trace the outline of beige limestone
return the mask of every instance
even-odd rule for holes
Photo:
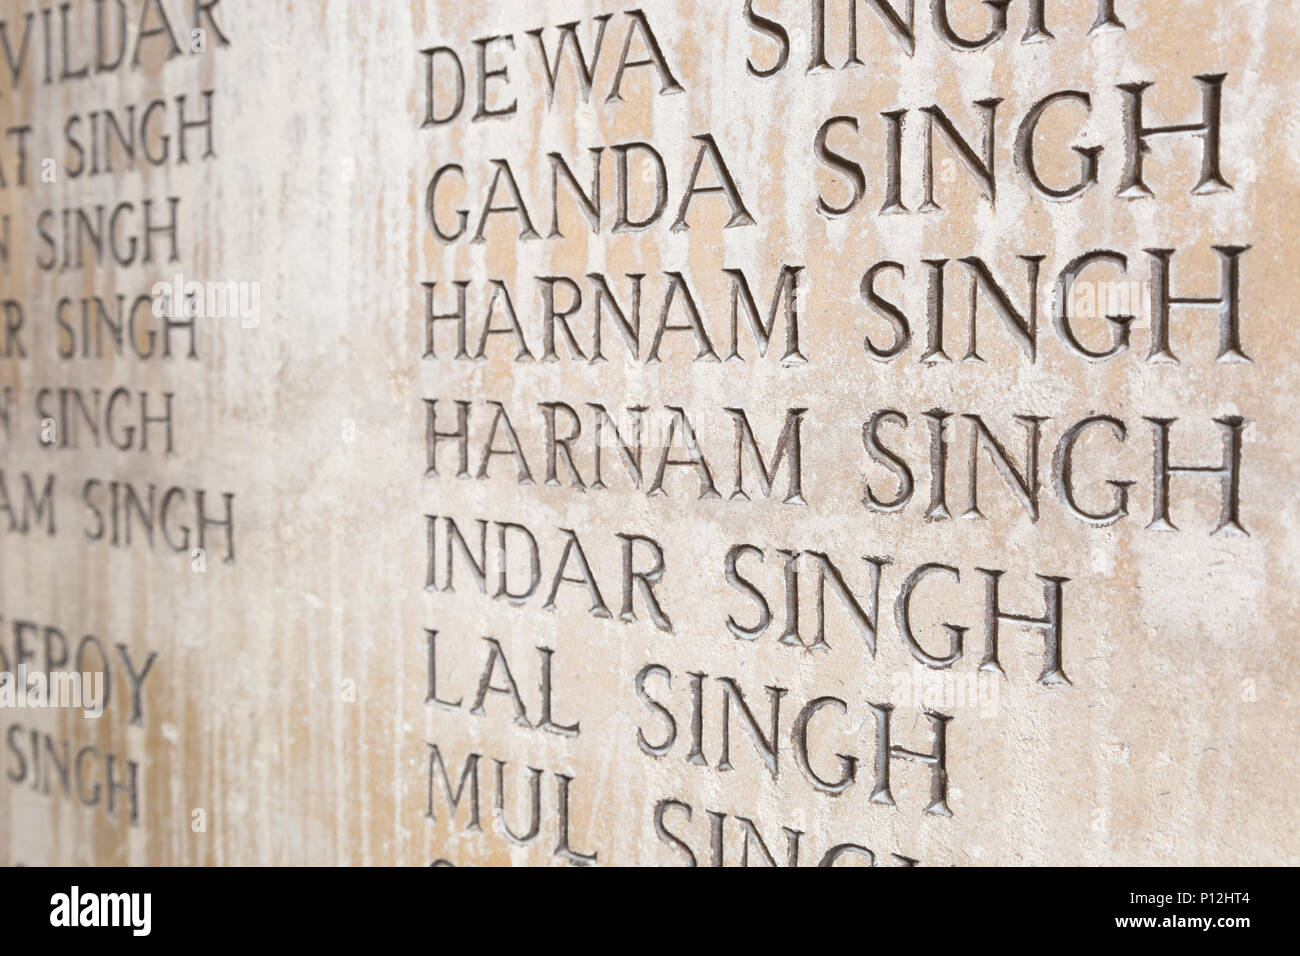
[[[1298,156],[1295,3],[1115,2],[1124,29],[1096,29],[1094,2],[1046,3],[1051,40],[1025,43],[1031,3],[1012,0],[1004,34],[979,51],[945,43],[932,4],[917,4],[911,56],[873,3],[858,3],[858,59],[848,70],[845,5],[827,0],[826,70],[808,72],[814,42],[807,0],[759,0],[752,11],[787,31],[789,64],[766,79],[781,47],[739,0],[645,0],[640,7],[680,93],[652,66],[629,66],[610,101],[618,61],[646,59],[645,33],[624,7],[587,1],[219,3],[194,54],[190,3],[162,2],[177,40],[145,35],[138,65],[44,84],[39,16],[20,84],[0,70],[0,127],[29,126],[24,185],[17,185],[17,133],[3,139],[4,298],[21,304],[24,327],[0,343],[0,385],[13,395],[1,443],[7,508],[0,510],[0,663],[41,667],[46,640],[107,649],[110,699],[98,720],[74,710],[3,710],[0,861],[30,864],[557,864],[591,853],[601,865],[712,863],[715,825],[726,864],[786,862],[797,833],[798,861],[884,864],[1294,864],[1297,576],[1295,269]],[[260,319],[205,318],[171,357],[61,357],[85,336],[57,323],[59,301],[143,296],[179,272],[188,280],[255,283]],[[44,268],[65,209],[165,204],[177,196],[177,261],[113,261]],[[647,362],[674,272],[687,284],[718,359],[731,352],[733,270],[743,271],[764,322],[782,265],[798,266],[799,361],[788,361],[784,308],[762,356],[741,306],[738,361],[695,361],[702,344],[692,331],[666,330],[657,362]],[[1221,190],[1194,194],[1207,141],[1192,134],[1150,138],[1144,173],[1151,197],[1118,197],[1127,164],[1123,84],[1140,84],[1146,126],[1200,123],[1206,76],[1221,74]],[[602,489],[575,490],[562,451],[547,482],[547,402],[565,402],[581,416],[573,461],[592,484],[596,404],[649,410],[639,489],[606,426]],[[541,277],[573,277],[584,303],[567,326],[590,357],[594,284],[599,272],[627,311],[634,273],[645,274],[636,360],[605,306],[602,364],[576,358],[561,323],[546,362]],[[166,162],[116,160],[114,172],[80,176],[64,128],[90,152],[92,113],[161,101],[147,136],[172,135]],[[1171,249],[1172,295],[1217,297],[1223,261],[1238,263],[1240,362],[1221,361],[1219,308],[1172,306],[1171,363],[1153,362],[1152,249]],[[1171,478],[1172,531],[1151,530],[1157,424],[1169,418],[1172,462],[1213,466],[1236,440],[1240,534],[1217,534],[1224,491],[1215,475]],[[435,323],[437,357],[426,357],[426,282],[444,313],[467,281],[468,353],[477,352],[493,279],[506,284],[534,361],[521,363],[513,334],[489,335],[482,361],[457,359],[453,323]],[[1004,610],[1044,615],[1044,576],[1061,578],[1061,666],[1070,683],[1044,683],[1044,631],[1001,623],[998,674],[985,669],[987,573],[998,570]],[[667,210],[647,229],[616,231],[618,144],[652,143],[667,171]],[[442,441],[428,476],[428,399],[444,432],[470,401],[469,473],[476,475],[496,406],[505,407],[534,481],[522,485],[510,454],[491,456],[486,478],[457,478],[457,447]],[[1092,294],[1134,313],[1129,348],[1095,362],[1072,350],[1053,318],[1057,278],[1072,258],[1104,249],[1127,258],[1089,264],[1073,302],[1080,346],[1103,352],[1116,328]],[[1036,521],[985,447],[978,452],[979,517],[967,516],[972,421],[978,415],[1023,476],[1029,415],[1041,419]],[[977,313],[980,361],[969,361],[968,294],[977,257],[1025,317],[1027,263],[1042,255],[1034,357],[981,285]],[[742,409],[769,464],[788,409],[799,409],[801,495],[791,494],[787,456],[765,496],[752,456],[741,456],[747,500],[736,497],[736,413]],[[925,753],[944,714],[947,815],[931,813],[931,766],[891,759],[892,807],[876,799],[879,708],[891,704],[889,744]],[[538,592],[519,606],[496,598],[499,522],[527,526],[540,547]],[[938,210],[922,213],[926,107],[937,105],[981,160],[985,113],[993,109],[995,201],[937,123],[933,167]],[[673,225],[705,133],[713,138],[753,224],[735,224],[724,193],[694,196],[684,231]],[[457,51],[468,80],[463,113],[427,129],[424,48]],[[1036,174],[1057,191],[1080,181],[1080,148],[1099,148],[1095,185],[1068,201],[1045,197],[1016,156],[1016,137],[1035,103],[1063,89],[1091,96],[1053,101],[1033,137]],[[652,496],[671,407],[690,419],[719,495],[701,500],[697,470],[672,464]],[[568,48],[551,104],[533,29],[552,55],[568,21],[589,56],[602,14],[610,15],[588,102]],[[131,545],[112,547],[113,480],[175,507],[149,544],[136,512]],[[490,215],[483,243],[471,243],[499,159],[508,162],[540,238],[522,241],[515,213]],[[589,188],[595,147],[603,147],[598,233],[561,177],[559,238],[551,239],[551,151]],[[871,618],[872,557],[882,560],[874,634],[861,628],[826,574],[824,647],[815,644],[820,554]],[[99,446],[58,393],[130,390]],[[926,520],[933,493],[928,411],[948,411],[947,520]],[[1068,478],[1079,508],[1099,515],[1126,493],[1127,515],[1102,527],[1070,512],[1056,454],[1071,426],[1106,414],[1079,437]],[[596,617],[585,586],[566,582],[545,608],[567,538],[576,534],[610,616]],[[141,392],[173,395],[172,454],[159,424],[118,451]],[[946,361],[927,362],[927,285],[943,258]],[[860,294],[865,273],[880,262],[874,290],[908,316],[908,348],[884,361],[895,327]],[[219,527],[195,556],[196,489],[213,515],[233,493],[234,561]],[[864,425],[883,409],[878,442],[911,468],[914,492],[900,511],[868,507],[900,493],[896,462],[864,445]],[[446,591],[446,517],[475,551],[486,520],[485,594],[460,550]],[[886,215],[889,112],[903,111],[900,214]],[[200,117],[211,89],[214,158],[193,130],[179,164],[176,96]],[[653,545],[617,535],[653,538],[666,565],[659,581],[633,581],[633,621],[621,621],[625,546],[638,572],[653,567]],[[653,207],[656,184],[644,150],[628,150],[631,215]],[[478,827],[470,781],[454,813],[430,764],[433,744],[453,775],[477,767]],[[486,46],[490,109],[518,101],[514,116],[477,121],[477,38],[507,36]],[[444,232],[466,208],[470,234],[449,244],[436,237],[425,207],[431,177],[452,163],[434,206]],[[800,645],[786,641],[785,550],[799,557]],[[989,6],[950,2],[952,29],[969,40],[990,31]],[[95,52],[90,3],[70,20],[71,72]],[[914,654],[899,631],[898,598],[908,575],[928,564],[913,594]],[[526,838],[533,767],[541,799],[536,838],[509,840],[496,814],[500,760],[506,827]],[[14,50],[35,0],[5,0],[1,14]],[[511,590],[529,581],[523,532],[509,531]],[[753,641],[734,636],[761,615],[746,580],[763,592],[773,620]],[[436,56],[436,113],[455,95],[449,57]],[[863,199],[844,216],[818,214],[854,195],[847,162],[863,168]],[[702,759],[691,761],[693,674],[700,674]],[[944,623],[966,628],[960,659],[931,668],[949,649]],[[31,509],[52,473],[55,530]],[[118,782],[136,765],[135,793],[106,790],[109,753]],[[429,516],[435,516],[436,589],[427,591]],[[825,143],[841,165],[817,160],[817,130],[836,116]],[[642,584],[659,598],[672,631],[656,627]],[[436,631],[437,697],[430,703],[429,631]],[[730,769],[721,768],[724,707],[730,706]],[[760,752],[778,698],[775,758]],[[553,728],[541,726],[549,661]],[[668,326],[687,323],[679,287]],[[707,155],[698,185],[718,183]],[[573,423],[551,405],[561,439]]]

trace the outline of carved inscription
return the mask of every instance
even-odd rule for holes
[[[429,705],[446,712],[427,746],[428,812],[441,859],[540,859],[490,847],[493,839],[579,864],[627,856],[626,827],[659,844],[636,860],[694,865],[914,865],[943,840],[919,821],[982,811],[953,761],[996,734],[999,693],[1036,710],[1096,692],[1080,647],[1094,647],[1109,623],[1102,608],[1136,587],[1132,577],[1087,557],[1151,535],[1247,541],[1264,515],[1245,491],[1254,455],[1251,410],[1214,396],[1251,380],[1260,316],[1251,311],[1252,264],[1268,254],[1231,210],[1248,146],[1225,135],[1225,113],[1243,108],[1240,75],[1210,52],[1162,73],[1049,70],[1000,85],[977,67],[1035,55],[1119,59],[1144,30],[1172,31],[1163,11],[1140,19],[1122,1],[985,3],[739,0],[706,11],[727,25],[713,43],[701,4],[680,19],[667,3],[548,22],[490,15],[423,35],[413,53],[423,190],[416,216],[426,254],[410,302],[421,329],[425,561]],[[827,98],[841,76],[872,89],[782,123],[755,112],[755,121],[783,146],[756,142],[716,109],[719,96]],[[634,820],[584,771],[604,762],[646,789]],[[1058,225],[1080,215],[1149,221],[1169,222],[1099,242]],[[931,96],[891,81],[921,64],[958,78]],[[928,677],[970,681],[946,706],[912,690]],[[537,730],[568,738],[523,774],[518,764]],[[796,176],[766,161],[804,133]],[[475,739],[474,722],[491,724],[502,755],[454,742]],[[1190,375],[1203,402],[1171,404],[1167,389]],[[1025,216],[1056,225],[1053,235],[1018,229]],[[589,806],[575,834],[572,800]],[[588,681],[616,697],[587,698]]]

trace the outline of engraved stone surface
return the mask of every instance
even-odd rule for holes
[[[0,25],[0,860],[13,864],[752,865],[1295,864],[1298,612],[1296,216],[1300,167],[1294,3],[1101,0],[707,0],[316,3],[168,0],[51,4],[3,0]]]

